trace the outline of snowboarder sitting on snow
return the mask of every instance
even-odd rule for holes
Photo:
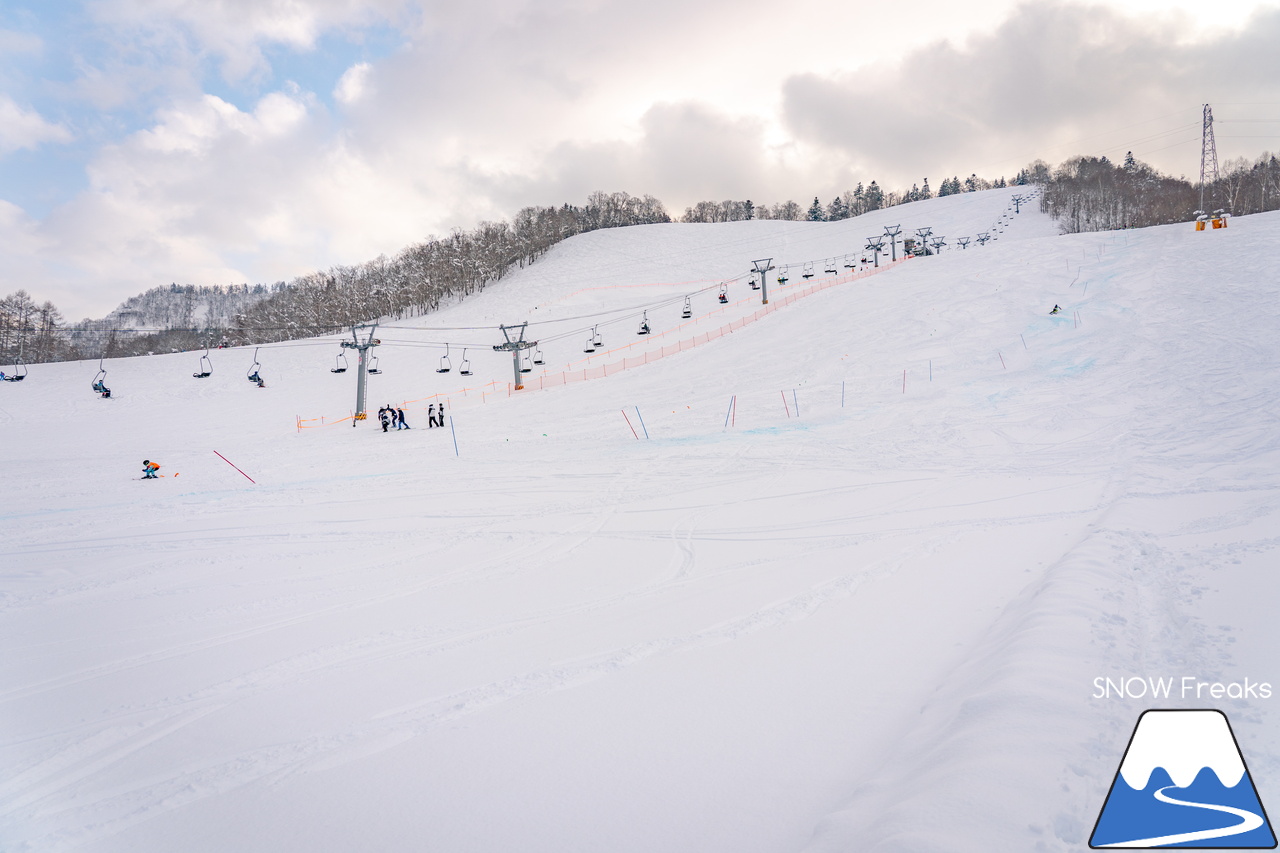
[[[1052,315],[1061,313],[1061,309],[1059,305],[1055,304],[1053,308],[1049,313]]]
[[[159,465],[148,460],[143,460],[144,470],[143,479],[154,479],[158,477]]]

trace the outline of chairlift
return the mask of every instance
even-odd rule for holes
[[[530,361],[530,357],[527,352],[522,357],[520,371],[522,373],[528,373],[532,372],[532,365]]]
[[[788,265],[784,265],[779,272],[776,280],[779,285],[785,284],[789,280],[786,274],[789,268]]]
[[[536,349],[535,350],[533,358],[533,364],[538,365],[544,365],[544,359],[543,354],[540,348]]]
[[[378,356],[372,355],[370,359],[370,364],[367,370],[367,374],[381,374],[382,372],[378,366],[379,360]]]
[[[828,274],[834,274],[838,272],[834,259],[829,259],[823,271]]]
[[[593,326],[593,332],[594,346],[599,349],[602,345],[602,338],[597,326]]]
[[[687,296],[685,299],[681,317],[684,319],[688,319],[692,317],[691,302],[690,297]]]
[[[451,362],[449,356],[449,346],[446,342],[446,354],[441,357],[439,365],[436,371],[438,373],[447,373],[451,371]]]
[[[253,362],[246,375],[247,380],[261,385],[262,381],[260,374],[261,365],[258,360],[258,354],[259,348],[255,347]]]
[[[105,377],[107,373],[103,364],[103,360],[101,357],[99,370],[95,376],[92,384],[92,388],[95,392],[100,394],[105,397],[109,396],[110,392],[105,385]]]
[[[591,353],[595,352],[594,338],[590,337],[585,341],[583,352],[587,353]]]
[[[348,368],[348,363],[346,357],[345,352],[340,352],[335,359],[335,367],[331,369],[331,373],[340,374],[345,372]]]
[[[719,292],[718,297],[718,302],[723,304],[728,302],[727,291],[727,287],[722,286]]]
[[[468,376],[473,374],[472,373],[469,362],[466,356],[466,348],[464,348],[463,357],[459,369],[460,375]]]
[[[807,279],[814,277],[813,266],[812,262],[810,262],[805,264],[802,275],[802,278]]]
[[[640,325],[637,334],[642,336],[650,334],[651,331],[650,326],[647,320],[647,311],[645,311]]]
[[[844,257],[844,262],[843,266],[847,269],[854,269],[856,265],[853,260],[851,256],[847,254]]]
[[[208,356],[208,345],[205,352],[200,359],[198,371],[192,374],[194,378],[206,378],[211,375],[212,371],[211,361]]]
[[[25,379],[27,372],[27,367],[20,355],[16,359],[11,373],[3,377],[5,381],[16,382]]]

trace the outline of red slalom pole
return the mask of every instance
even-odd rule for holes
[[[629,418],[623,408],[622,413],[627,422],[629,427],[633,433],[633,435],[638,441],[638,435],[631,424]]]
[[[248,479],[252,483],[256,484],[256,482],[244,472],[228,460],[221,454],[215,450],[213,452],[226,462]]]

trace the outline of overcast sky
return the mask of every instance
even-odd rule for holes
[[[860,181],[898,189],[955,175],[1008,176],[1036,157],[1056,164],[1076,154],[1135,155],[1170,173],[1199,176],[1201,104],[1213,104],[1220,160],[1280,149],[1280,5],[1236,0],[1137,0],[1099,4],[929,1],[897,6],[850,0],[478,0],[7,0],[0,8],[0,294],[22,288],[59,306],[69,319],[103,316],[125,298],[157,285],[273,282],[336,263],[353,263],[535,204],[581,203],[593,189],[656,195],[674,217],[698,200],[826,201]]]

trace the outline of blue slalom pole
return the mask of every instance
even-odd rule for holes
[[[634,407],[636,412],[637,412],[637,416],[640,421],[642,425],[642,429],[645,433],[646,439],[650,439],[642,417],[639,410],[637,405],[637,407]]]
[[[796,418],[799,414],[798,402],[796,398],[796,391],[793,387],[793,401],[794,407],[796,411]]]
[[[450,415],[449,420],[453,442],[455,449],[455,455],[460,456],[456,439],[456,431],[454,428],[454,424],[451,416]]]

